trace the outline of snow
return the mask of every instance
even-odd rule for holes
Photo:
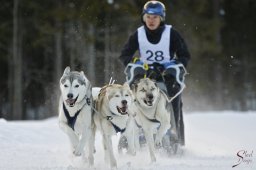
[[[184,114],[186,138],[186,145],[183,149],[183,154],[169,157],[161,152],[157,153],[157,162],[151,164],[147,148],[138,151],[136,156],[131,156],[124,154],[118,154],[116,147],[119,135],[113,137],[113,142],[119,170],[201,170],[248,170],[256,170],[256,137],[255,133],[256,127],[256,112],[245,112],[223,111],[221,112],[196,112]],[[92,169],[103,170],[107,169],[108,165],[104,163],[104,154],[101,139],[101,135],[97,133],[95,145],[96,149],[95,158],[95,166],[89,169],[87,165],[80,157],[73,157],[70,150],[67,136],[59,129],[57,116],[49,119],[40,121],[7,121],[0,118],[0,170],[73,170]],[[239,163],[239,165],[233,168],[232,166]],[[241,157],[236,156],[238,152]]]

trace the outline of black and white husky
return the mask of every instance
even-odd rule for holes
[[[85,156],[84,147],[88,148],[88,154],[87,154],[90,167],[93,164],[94,160],[93,156],[94,148],[94,138],[91,136],[94,136],[94,125],[92,119],[92,109],[91,105],[92,101],[92,89],[91,85],[89,81],[86,77],[83,71],[79,72],[75,71],[70,71],[70,67],[66,67],[62,76],[60,80],[60,84],[61,94],[59,105],[59,125],[62,130],[66,133],[70,141],[73,154],[77,156],[81,155]]]

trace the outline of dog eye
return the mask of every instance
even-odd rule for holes
[[[115,95],[115,97],[120,97],[120,95]]]
[[[130,95],[126,94],[125,97],[128,97]]]
[[[67,88],[69,86],[65,84],[64,87]]]
[[[143,92],[146,92],[146,90],[144,88],[139,91]]]
[[[75,85],[75,88],[78,88],[79,86],[80,85]]]
[[[155,90],[154,86],[153,88],[152,86],[151,91]]]

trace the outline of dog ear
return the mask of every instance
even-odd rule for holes
[[[123,85],[124,87],[130,89],[130,87],[128,83],[126,81]]]
[[[158,86],[157,82],[154,82],[154,84],[157,88]]]
[[[70,73],[70,68],[71,67],[67,66],[64,71],[63,74],[64,75],[66,75]]]
[[[137,83],[141,82],[141,80],[145,80],[149,78],[145,78],[143,79],[138,79],[134,80],[133,84],[139,84]]]
[[[80,71],[80,74],[85,75],[83,71]]]
[[[84,74],[85,78],[84,76],[85,80],[86,84],[87,84],[87,88],[86,92],[88,96],[91,96],[92,94],[92,86],[90,82],[86,77]]]
[[[109,100],[109,95],[110,95],[112,90],[111,86],[107,86],[105,89],[105,95],[108,100]]]
[[[80,73],[83,78],[85,83],[87,84],[90,83],[86,76],[85,75],[83,71],[78,72]]]
[[[138,85],[134,83],[132,84],[131,85],[131,90],[134,92],[138,91],[137,90]]]

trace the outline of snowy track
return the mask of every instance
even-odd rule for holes
[[[209,112],[205,113],[184,114],[186,135],[186,146],[184,149],[184,154],[181,156],[168,157],[160,153],[157,154],[157,162],[153,164],[149,163],[149,156],[146,148],[139,152],[134,157],[126,155],[118,155],[117,150],[117,137],[113,137],[118,167],[121,170],[213,170],[242,170],[256,170],[256,113],[220,112]],[[68,140],[65,134],[59,129],[58,125],[57,118],[52,118],[42,121],[18,121],[10,122],[0,119],[0,146],[1,150],[0,155],[0,170],[76,170],[89,169],[86,164],[83,166],[81,158],[72,159],[72,155],[70,153]],[[107,166],[104,162],[104,154],[101,142],[101,136],[97,133],[96,140],[96,147],[97,151],[95,155],[95,167],[90,169],[105,170]],[[238,151],[243,160],[237,156]],[[239,163],[240,164],[232,169],[232,166]]]

